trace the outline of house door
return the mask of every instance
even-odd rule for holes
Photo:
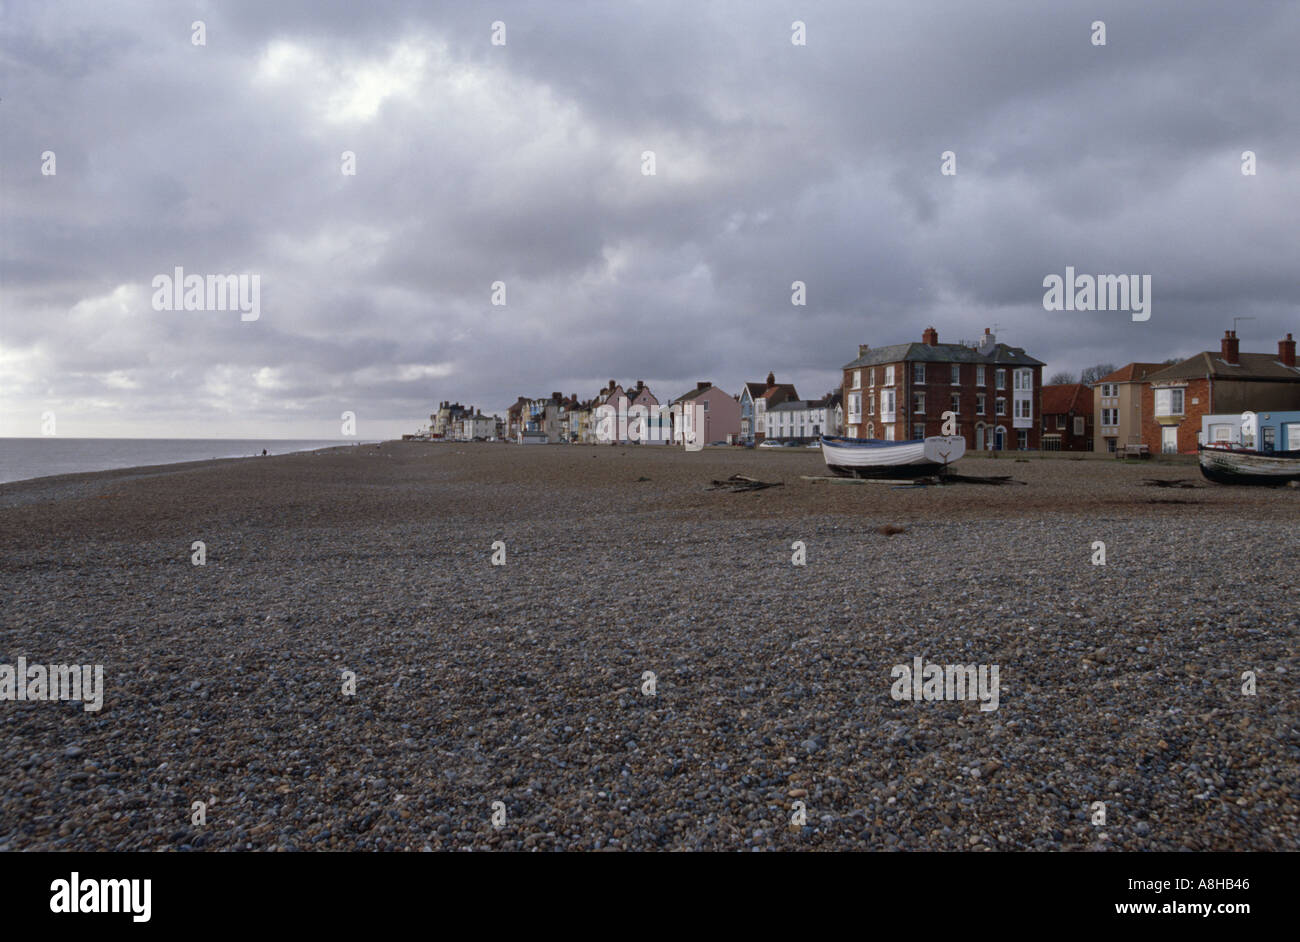
[[[1177,431],[1177,426],[1163,426],[1161,433],[1161,437],[1162,453],[1171,454],[1175,454],[1178,452]]]
[[[1004,449],[1005,430],[1001,427],[998,427],[995,432],[995,449],[1000,451]]]
[[[975,451],[984,450],[984,428],[982,424],[977,426],[975,432]]]

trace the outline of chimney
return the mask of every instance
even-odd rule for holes
[[[1296,364],[1296,343],[1289,331],[1284,340],[1279,341],[1279,358],[1284,365],[1295,368]]]
[[[858,344],[858,358],[865,356],[869,348],[869,344]]]
[[[938,343],[938,337],[937,332],[932,325],[923,331],[923,343],[928,346],[935,347]]]
[[[1230,364],[1239,364],[1239,342],[1234,330],[1225,330],[1225,335],[1221,342],[1221,351],[1223,359]]]
[[[770,388],[776,385],[775,381],[775,377],[773,372],[769,372],[766,378],[766,388]]]
[[[644,382],[639,379],[636,382],[636,388],[638,392],[644,389]]]
[[[607,389],[612,390],[615,388],[615,382],[613,379],[609,379]]]
[[[708,381],[697,381],[697,390],[703,390],[707,388],[711,385]]]

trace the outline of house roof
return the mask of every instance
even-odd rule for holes
[[[1166,364],[1152,363],[1145,363],[1133,362],[1095,381],[1095,383],[1121,383],[1142,381],[1149,374],[1163,369]]]
[[[1045,415],[1076,413],[1089,415],[1092,411],[1092,397],[1086,385],[1079,383],[1047,385],[1042,386],[1042,399],[1041,412]]]
[[[778,403],[790,399],[797,399],[797,394],[794,384],[784,383],[782,384],[775,384],[763,392],[762,397],[772,403]]]
[[[1276,354],[1266,353],[1239,353],[1239,364],[1229,364],[1218,351],[1205,351],[1146,376],[1145,382],[1159,382],[1208,376],[1218,379],[1238,379],[1300,382],[1300,368],[1288,367],[1281,363]]]
[[[1003,343],[995,343],[987,353],[980,353],[978,349],[961,344],[945,343],[930,345],[918,341],[869,349],[864,354],[842,368],[847,369],[904,361],[911,362],[961,363],[992,364],[1030,367],[1046,365],[1042,362],[1027,355],[1022,348],[1015,348]]]

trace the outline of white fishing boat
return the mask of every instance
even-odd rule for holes
[[[1197,446],[1202,475],[1213,482],[1224,484],[1249,484],[1282,485],[1292,481],[1300,481],[1300,450],[1277,452],[1264,452],[1229,443]]]
[[[822,452],[829,470],[838,476],[863,478],[876,477],[908,478],[940,473],[950,464],[964,456],[965,438],[961,436],[935,436],[920,440],[903,442],[823,436],[821,440]]]

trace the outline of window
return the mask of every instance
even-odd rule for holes
[[[986,394],[982,393],[978,393],[976,397],[976,413],[979,415],[986,415]]]
[[[976,386],[984,386],[986,383],[986,376],[985,367],[979,364],[976,368]]]
[[[926,372],[924,363],[913,363],[913,379],[916,384],[924,384]]]
[[[951,385],[960,385],[960,365],[956,364],[952,364],[950,368],[950,381]]]
[[[1013,378],[1014,388],[1018,391],[1032,391],[1033,387],[1033,374],[1031,370],[1016,370]]]
[[[1066,428],[1066,416],[1057,414],[1056,419],[1056,427],[1058,431],[1062,430]]]
[[[996,415],[1001,416],[1006,415],[1006,400],[999,396],[996,400]]]
[[[996,390],[1006,390],[1005,378],[1006,380],[1006,369],[997,369],[995,374],[996,376]]]
[[[883,422],[889,423],[895,421],[896,403],[896,393],[894,389],[883,389],[880,394],[880,414]]]
[[[1028,450],[1028,431],[1023,429],[1018,431],[1018,446],[1019,450]]]
[[[1175,416],[1184,414],[1184,396],[1185,390],[1181,388],[1173,388],[1169,389],[1156,389],[1155,394],[1155,415],[1160,416]]]
[[[868,393],[867,398],[868,408],[867,415],[875,415],[875,397],[874,393]]]
[[[1211,441],[1216,442],[1231,442],[1231,426],[1226,424],[1215,424],[1210,427],[1211,435]]]
[[[703,404],[703,411],[707,413],[709,410],[709,401],[704,399]]]
[[[954,414],[960,414],[960,402],[961,398],[959,393],[953,393],[951,396],[950,406],[951,410]]]
[[[1032,404],[1030,400],[1026,399],[1014,399],[1014,417],[1018,419],[1032,419]],[[999,399],[1000,409],[1005,400]],[[1000,411],[999,414],[1005,414]]]
[[[891,365],[884,368],[884,380],[883,385],[888,386],[894,386],[894,367]]]
[[[1113,438],[1107,438],[1106,441],[1107,445],[1107,449],[1109,453],[1115,453],[1117,450],[1117,439]]]
[[[869,386],[874,387],[875,385],[876,372],[875,368],[870,368],[868,371],[868,380]]]
[[[892,425],[886,425],[884,431],[884,440],[889,441],[894,441],[894,429]]]
[[[1118,396],[1117,384],[1102,384],[1101,389],[1101,396],[1105,398],[1112,398]]]
[[[861,370],[855,370],[853,373],[853,384],[852,388],[857,389],[861,389]]]
[[[914,392],[913,407],[913,414],[925,414],[925,392]]]
[[[1076,436],[1083,436],[1086,431],[1085,417],[1081,416],[1076,416],[1074,419],[1074,425],[1073,434]]]
[[[926,436],[926,427],[924,423],[914,423],[912,436],[913,440],[924,440]]]
[[[868,423],[866,427],[866,437],[869,439],[873,439],[875,434],[875,430],[874,423]]]

